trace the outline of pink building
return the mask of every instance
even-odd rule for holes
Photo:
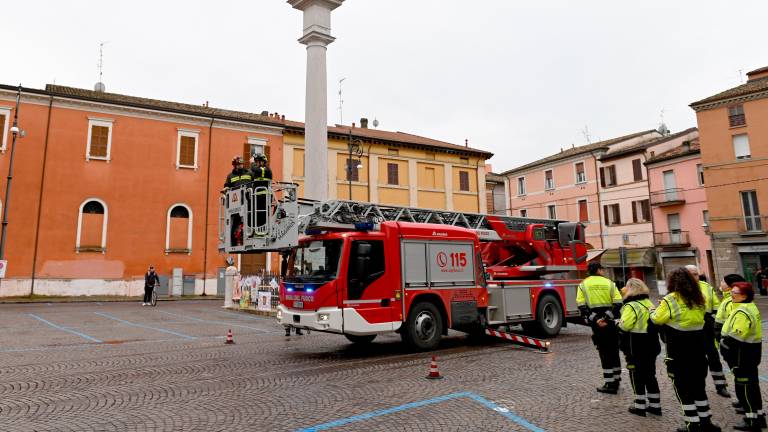
[[[703,172],[698,139],[694,138],[677,147],[649,158],[645,164],[647,168],[651,194],[650,199],[657,256],[665,274],[675,268],[690,264],[697,264],[703,273],[712,276],[714,269],[709,229],[709,222]]]
[[[608,140],[563,150],[559,153],[501,173],[508,185],[511,215],[523,217],[580,221],[586,224],[587,242],[597,249],[604,249],[598,183],[598,159],[615,146],[626,147],[660,136],[655,130],[649,130]]]

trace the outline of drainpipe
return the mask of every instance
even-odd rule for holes
[[[647,186],[650,216],[650,220],[652,227],[652,244],[655,252],[656,252],[655,237],[655,224],[653,215],[653,211],[650,202],[650,174],[648,169],[646,165],[646,186]],[[654,269],[654,278],[658,273],[659,267],[661,267],[660,257],[659,257],[658,253],[655,253],[656,257],[656,265]],[[644,156],[647,162],[647,157],[645,153],[643,153],[643,158]],[[645,162],[643,162],[643,166],[645,166]],[[658,284],[657,289],[658,291]]]
[[[205,215],[204,230],[204,241],[203,274],[203,291],[202,295],[206,297],[207,277],[207,267],[208,237],[209,209],[210,187],[211,153],[212,155],[212,128],[215,118],[211,116],[209,130],[208,153],[206,183]]]
[[[44,186],[46,170],[47,154],[49,139],[49,134],[52,112],[52,105],[55,98],[51,95],[49,103],[46,128],[44,142],[44,150],[42,166],[41,182],[38,203],[38,207],[36,223],[34,247],[32,266],[30,296],[34,294],[34,289],[36,277],[36,266],[38,251],[40,232],[41,215],[42,209]]]
[[[590,154],[593,158],[594,165],[596,177],[596,183],[597,197],[598,209],[599,231],[601,242],[601,248],[605,250],[605,240],[603,234],[603,211],[600,198],[600,180],[599,169],[597,163],[597,157],[594,152],[590,152]]]

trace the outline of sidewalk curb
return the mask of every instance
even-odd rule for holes
[[[18,297],[4,298],[0,298],[0,304],[23,304],[46,303],[96,303],[94,302],[107,303],[134,302],[141,302],[142,298],[140,295],[135,297],[112,297],[104,298],[82,297],[61,297],[47,298],[43,297],[33,298]],[[223,301],[223,297],[210,296],[187,296],[164,298],[158,298],[158,302],[200,300],[206,301],[211,300],[216,300]]]
[[[271,317],[276,317],[276,311],[265,311],[250,309],[244,309],[237,307],[233,307],[231,308],[224,308],[229,311],[241,313],[245,313],[262,316]]]

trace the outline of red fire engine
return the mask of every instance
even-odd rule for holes
[[[233,253],[276,251],[289,254],[287,272],[281,286],[277,320],[281,325],[340,334],[357,343],[370,342],[379,334],[397,332],[415,349],[433,349],[448,329],[482,333],[487,329],[518,323],[545,336],[555,336],[568,318],[579,316],[576,301],[576,272],[585,269],[587,254],[583,226],[579,223],[390,206],[346,201],[309,202],[297,199],[295,184],[275,183],[269,190],[268,209],[258,209],[249,186],[230,190],[222,199],[220,215],[220,248]],[[236,224],[242,224],[243,238],[232,234],[241,230]],[[255,218],[259,211],[267,212],[267,218]],[[253,226],[255,219],[265,221],[261,226]]]

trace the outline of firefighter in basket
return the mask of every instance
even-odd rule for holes
[[[256,215],[253,236],[263,236],[267,235],[266,228],[267,219],[270,209],[270,194],[269,189],[271,185],[272,177],[272,172],[268,165],[267,157],[263,154],[258,153],[253,155],[253,162],[250,169],[250,174],[254,182],[254,188]]]
[[[252,179],[251,173],[243,167],[243,162],[242,157],[238,155],[233,157],[232,162],[232,171],[227,177],[224,186],[220,193],[226,193],[229,189],[250,183]],[[243,245],[243,222],[239,216],[235,215],[233,218],[231,230],[231,238],[234,245]]]

